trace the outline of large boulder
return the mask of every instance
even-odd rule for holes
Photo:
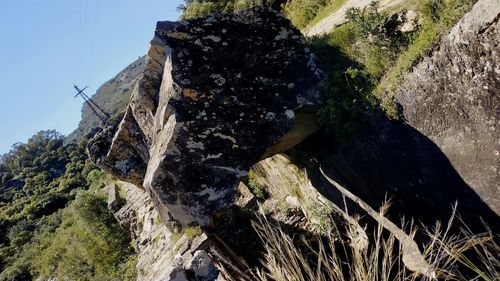
[[[92,160],[100,167],[127,181],[140,182],[150,194],[159,212],[166,218],[170,212],[176,220],[185,225],[193,223],[209,226],[211,217],[235,200],[238,179],[246,175],[250,167],[261,159],[291,148],[316,130],[315,112],[322,103],[321,95],[323,74],[316,65],[314,56],[306,45],[303,36],[278,12],[269,8],[258,7],[235,14],[216,15],[180,22],[159,22],[147,56],[143,78],[137,83],[124,117],[118,125],[109,127],[90,141],[88,150]]]
[[[500,103],[500,48],[499,44],[500,32],[500,0],[480,0],[474,6],[441,41],[431,56],[426,58],[415,67],[412,72],[404,77],[404,82],[397,91],[396,100],[401,105],[404,117],[409,124],[431,140],[440,148],[463,179],[496,213],[500,214]]]
[[[345,204],[344,195],[332,188],[331,184],[319,173],[319,165],[327,175],[341,183],[376,210],[386,198],[392,199],[388,215],[394,222],[400,221],[401,216],[413,218],[427,225],[432,225],[437,220],[447,222],[452,214],[452,206],[458,202],[458,212],[469,228],[476,232],[484,231],[483,220],[495,231],[499,231],[500,195],[499,161],[500,157],[500,105],[499,101],[500,85],[500,51],[498,43],[499,34],[500,0],[479,0],[470,12],[465,15],[449,32],[442,37],[429,56],[424,58],[408,73],[404,75],[396,93],[396,100],[400,105],[405,120],[391,120],[384,114],[378,111],[370,112],[367,117],[367,123],[355,138],[340,143],[324,134],[319,134],[302,143],[294,155],[302,166],[308,166],[308,175],[316,188],[328,199],[340,206]]]

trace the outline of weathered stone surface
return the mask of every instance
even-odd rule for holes
[[[405,77],[396,97],[397,101],[401,103],[405,120],[390,120],[386,115],[378,111],[368,112],[366,126],[352,140],[341,142],[325,134],[318,134],[303,142],[294,154],[297,162],[308,168],[308,174],[315,187],[328,199],[340,206],[344,204],[343,195],[333,189],[317,170],[321,167],[327,175],[345,186],[374,209],[378,209],[385,199],[391,198],[391,206],[388,215],[394,223],[400,221],[401,216],[413,218],[429,226],[438,221],[447,221],[450,217],[453,204],[458,203],[458,211],[467,225],[476,232],[484,231],[482,220],[486,221],[492,229],[497,231],[500,225],[498,216],[500,181],[498,175],[498,144],[499,106],[498,100],[499,86],[498,12],[500,8],[498,0],[481,1],[442,39],[430,56],[417,65],[413,71]],[[347,201],[348,208],[357,208]]]
[[[120,209],[120,203],[119,203],[115,185],[114,184],[107,187],[108,191],[108,198],[107,202],[108,208],[111,212],[115,213],[116,212]]]
[[[206,249],[207,237],[203,234],[191,240],[184,235],[177,240],[172,239],[173,232],[165,225],[169,223],[162,222],[148,194],[143,190],[131,184],[125,183],[119,183],[118,185],[126,202],[119,210],[113,211],[115,217],[123,228],[130,231],[138,256],[137,268],[138,276],[137,280],[144,281],[173,280],[200,281],[211,281],[217,279],[218,273],[208,256]],[[110,190],[115,190],[115,186],[111,186]]]
[[[500,32],[500,0],[480,0],[475,5],[442,40],[431,56],[426,58],[414,68],[410,74],[404,77],[404,82],[397,92],[396,100],[402,106],[404,117],[408,123],[437,144],[463,179],[496,213],[500,214],[500,64],[500,48],[499,44]]]
[[[142,134],[133,118],[129,107],[122,120],[118,117],[110,121],[109,126],[97,134],[87,146],[87,152],[91,161],[106,171],[123,180],[141,187],[149,156],[147,146],[142,140]],[[109,152],[114,150],[114,154]]]
[[[404,33],[408,33],[413,32],[420,26],[419,20],[419,16],[417,12],[413,10],[404,10],[393,14],[386,19],[383,25],[384,32],[390,36],[400,36]]]
[[[141,56],[129,65],[114,77],[99,87],[96,92],[91,98],[97,104],[113,117],[121,113],[126,107],[135,85],[142,76],[145,62],[145,56]],[[78,141],[79,138],[89,135],[93,136],[96,133],[92,131],[98,128],[102,125],[100,120],[85,102],[82,107],[82,118],[77,128],[65,138],[65,142]],[[85,91],[88,94],[92,92],[92,88]]]
[[[247,170],[260,159],[290,148],[315,131],[317,126],[311,117],[322,102],[321,89],[322,72],[316,66],[314,56],[306,46],[303,36],[279,13],[269,8],[256,8],[236,14],[217,15],[181,22],[159,22],[148,55],[143,77],[136,86],[124,118],[116,128],[110,128],[94,138],[89,145],[89,152],[93,161],[102,168],[125,180],[137,183],[142,181],[163,217],[169,212],[180,222],[185,225],[196,222],[202,225],[209,225],[209,217],[235,201],[237,180],[246,174]]]

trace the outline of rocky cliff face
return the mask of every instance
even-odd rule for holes
[[[143,185],[151,195],[162,217],[167,220],[169,213],[184,226],[195,222],[205,226],[210,224],[210,218],[223,208],[232,204],[235,198],[238,179],[245,176],[250,167],[261,159],[290,148],[315,131],[317,127],[314,120],[315,110],[322,104],[321,89],[322,73],[315,64],[315,58],[306,45],[303,37],[280,13],[268,8],[256,8],[237,14],[216,15],[182,22],[159,22],[147,59],[143,77],[137,84],[124,117],[119,124],[100,133],[89,144],[89,153],[95,164],[124,180]]]
[[[123,228],[131,233],[138,256],[137,266],[138,280],[146,281],[167,280],[215,280],[218,276],[218,272],[212,264],[206,251],[207,243],[207,236],[203,234],[190,237],[183,233],[174,233],[163,223],[148,194],[142,189],[128,183],[117,183],[107,187],[109,194],[108,204],[115,217]],[[119,197],[126,201],[121,207]]]
[[[500,48],[499,44],[500,32],[500,1],[496,0],[492,1],[480,0],[475,5],[442,40],[431,56],[424,59],[404,79],[404,83],[397,91],[396,100],[402,107],[404,117],[408,123],[437,144],[463,179],[496,213],[500,214],[500,64]]]
[[[244,253],[247,263],[259,249],[249,235],[240,213],[232,208],[255,208],[255,198],[240,180],[252,166],[256,183],[267,187],[270,196],[262,204],[276,221],[297,230],[313,231],[326,225],[315,220],[314,212],[319,208],[338,214],[357,231],[356,244],[365,248],[367,239],[362,227],[341,206],[358,211],[358,207],[333,188],[319,173],[320,166],[328,176],[337,180],[376,210],[386,197],[393,197],[390,217],[399,222],[401,215],[415,217],[427,224],[449,219],[452,203],[459,202],[459,210],[472,228],[481,224],[479,216],[497,228],[498,215],[490,209],[498,210],[498,108],[499,77],[498,56],[498,5],[487,6],[499,0],[480,0],[469,14],[443,39],[430,57],[425,59],[406,77],[396,97],[408,122],[391,120],[380,112],[372,112],[370,125],[351,141],[339,144],[321,132],[310,136],[318,128],[313,114],[321,104],[322,75],[301,34],[283,17],[272,10],[257,8],[237,14],[218,15],[177,23],[159,22],[146,60],[143,76],[136,85],[124,116],[96,136],[89,144],[88,151],[93,162],[122,180],[141,186],[144,190],[125,184],[127,204],[119,208],[114,203],[115,215],[125,228],[131,229],[138,246],[140,280],[214,280],[217,276],[214,267],[222,259],[230,260]],[[207,233],[191,240],[184,236],[180,242],[172,242],[172,234],[179,226],[202,225]],[[287,150],[289,156],[275,154]],[[294,163],[305,168],[305,172]]]
[[[500,90],[499,48],[498,44],[500,8],[498,0],[480,0],[449,33],[440,40],[430,56],[426,58],[404,77],[395,97],[401,106],[405,121],[392,120],[379,111],[369,112],[369,124],[353,139],[340,144],[323,133],[312,137],[294,152],[295,160],[307,167],[314,185],[330,200],[342,205],[342,195],[332,189],[319,173],[317,168],[322,167],[329,176],[335,178],[376,209],[387,198],[392,198],[390,213],[395,222],[402,215],[416,218],[427,224],[432,224],[437,220],[446,221],[451,214],[451,206],[458,201],[458,210],[471,228],[480,229],[484,218],[494,228],[498,226],[499,196],[500,179],[499,174],[499,103],[498,94]]]
[[[98,88],[95,94],[91,97],[98,105],[108,112],[111,116],[115,116],[123,111],[126,107],[135,85],[142,75],[145,62],[145,56],[142,56],[128,66],[114,77]],[[76,130],[69,135],[68,136],[66,141],[70,141],[75,140],[90,133],[95,128],[102,126],[101,122],[97,116],[93,112],[85,102],[82,107],[82,118]]]

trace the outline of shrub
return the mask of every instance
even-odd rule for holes
[[[297,28],[303,28],[307,26],[316,16],[321,9],[333,2],[333,0],[292,0],[287,2],[284,6],[284,10],[287,16]]]
[[[202,234],[202,229],[198,226],[192,226],[190,227],[186,227],[183,231],[183,232],[189,240],[193,240],[196,237]]]
[[[248,176],[247,184],[251,191],[255,196],[257,199],[262,200],[266,199],[268,196],[267,192],[265,191],[265,187],[258,182],[256,175],[254,171],[250,170]]]
[[[92,169],[88,174],[86,180],[87,180],[87,184],[89,185],[93,184],[98,183],[105,179],[106,175],[104,172],[99,169]]]
[[[418,31],[411,36],[410,43],[407,48],[403,49],[395,61],[394,66],[389,68],[379,87],[377,87],[377,95],[385,91],[387,99],[383,101],[386,111],[394,111],[395,106],[391,101],[401,76],[412,68],[421,58],[430,53],[434,45],[443,33],[448,31],[471,7],[477,1],[471,0],[425,0],[419,5],[418,10],[422,16],[421,25]]]
[[[15,264],[7,268],[0,273],[0,281],[21,281],[32,280],[32,276],[29,269],[29,265],[26,263],[15,263]]]
[[[57,276],[58,279],[65,280],[128,280],[124,278],[133,271],[135,255],[128,236],[119,226],[107,208],[105,198],[89,192],[80,192],[71,206],[63,211],[62,222],[53,235],[46,234],[39,237],[38,244],[45,245],[38,254],[39,258],[33,261],[33,269],[36,274],[42,277]],[[32,245],[31,250],[35,251],[37,247]]]
[[[21,247],[26,243],[31,240],[31,238],[33,235],[33,231],[35,230],[35,226],[30,222],[26,220],[21,220],[11,227],[10,228],[7,236],[10,242],[10,245],[16,247]]]
[[[186,19],[199,17],[204,16],[209,14],[220,13],[234,12],[242,9],[249,8],[255,6],[259,6],[264,4],[264,0],[223,0],[219,1],[213,0],[196,0],[192,1],[186,1],[185,5],[181,6],[181,10],[183,10],[182,19]]]

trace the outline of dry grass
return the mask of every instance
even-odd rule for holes
[[[307,240],[298,236],[291,236],[273,222],[268,221],[266,217],[262,215],[253,223],[265,246],[261,267],[252,269],[245,277],[238,277],[238,280],[286,281],[323,280],[349,281],[438,280],[456,280],[463,281],[477,280],[498,281],[500,276],[500,252],[499,237],[490,231],[479,234],[473,234],[467,227],[462,227],[460,233],[451,235],[450,230],[457,217],[455,213],[445,227],[439,223],[430,228],[423,228],[428,239],[427,243],[419,245],[422,249],[426,260],[432,267],[433,271],[426,275],[419,274],[409,271],[405,266],[403,260],[403,250],[395,235],[386,231],[380,223],[371,236],[370,245],[364,248],[352,247],[348,241],[344,241],[331,234],[324,236],[319,235]]]
[[[499,280],[500,274],[500,263],[499,259],[500,249],[497,239],[491,232],[475,234],[463,227],[462,232],[456,235],[449,235],[449,230],[453,222],[453,218],[448,224],[446,229],[442,229],[441,225],[437,224],[431,229],[425,230],[430,242],[423,245],[425,258],[432,266],[433,272],[425,276],[413,273],[405,269],[401,247],[394,235],[386,233],[380,224],[373,234],[370,246],[364,249],[352,247],[331,235],[325,238],[317,237],[316,242],[294,239],[277,226],[269,222],[263,216],[254,224],[266,247],[266,252],[263,259],[263,268],[254,270],[255,280],[297,281],[306,280],[347,280],[362,281],[417,280]]]
[[[470,230],[457,214],[457,205],[453,206],[451,217],[447,223],[437,222],[434,226],[422,225],[419,229],[418,241],[415,237],[417,230],[413,223],[401,222],[402,228],[387,219],[385,215],[389,207],[389,203],[384,203],[379,211],[374,210],[359,198],[327,176],[320,170],[324,177],[347,198],[355,203],[373,219],[371,235],[363,229],[364,236],[362,247],[359,242],[359,219],[351,217],[355,222],[341,232],[334,223],[314,233],[304,234],[286,232],[279,223],[267,217],[264,213],[259,214],[252,224],[264,246],[259,266],[246,270],[246,273],[237,277],[224,275],[227,280],[264,281],[322,281],[326,280],[345,281],[412,281],[417,280],[500,281],[500,237],[485,225],[485,231],[478,234]],[[222,268],[221,272],[228,272]]]

